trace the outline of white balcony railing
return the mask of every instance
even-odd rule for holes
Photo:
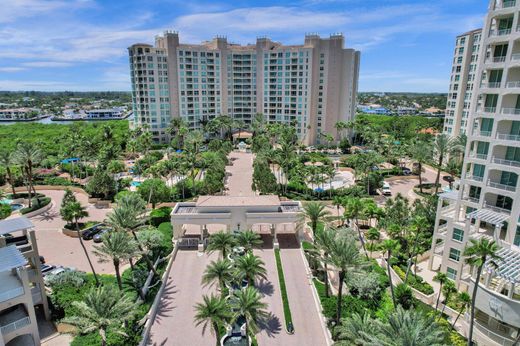
[[[511,57],[511,59],[512,61],[516,61],[520,60],[520,53],[513,53]]]
[[[472,203],[479,203],[479,198],[472,197],[468,196],[464,196],[463,199],[463,200],[468,201]]]
[[[489,154],[485,154],[473,152],[471,153],[470,153],[469,157],[474,158],[485,160],[487,159],[488,155]]]
[[[501,82],[485,82],[481,83],[481,88],[500,88],[501,84]]]
[[[484,202],[484,207],[491,210],[501,213],[507,214],[509,215],[511,214],[511,210],[507,209],[492,205],[488,204],[485,200]]]
[[[5,335],[15,331],[18,329],[22,328],[30,324],[30,319],[28,316],[20,319],[16,321],[10,323],[4,326],[1,326],[0,329],[1,334]]]
[[[502,114],[511,115],[520,115],[520,109],[518,108],[502,108],[501,111]]]
[[[22,287],[18,287],[4,292],[0,293],[0,302],[3,302],[19,296],[23,294],[24,294],[24,290],[23,285]]]
[[[500,63],[505,62],[506,58],[506,56],[498,56],[496,57],[490,57],[485,60],[485,62],[490,63]],[[519,61],[520,59],[520,53],[519,55]]]
[[[490,33],[489,37],[502,36],[509,35],[511,32],[512,31],[510,27],[509,29],[491,30]]]
[[[481,106],[477,108],[477,111],[480,112],[488,113],[492,113],[496,112],[496,107],[483,107]]]
[[[466,179],[475,181],[480,182],[484,181],[483,180],[483,177],[479,176],[472,175],[468,175],[467,174]]]
[[[506,88],[520,88],[520,81],[515,81],[511,82],[507,82],[506,84]]]
[[[491,131],[485,131],[479,130],[475,130],[474,132],[473,130],[473,135],[477,136],[490,137],[491,135]]]
[[[493,163],[509,166],[514,167],[520,167],[520,162],[518,161],[514,161],[510,160],[502,159],[495,157],[493,157],[492,160]]]
[[[516,186],[513,186],[499,183],[488,180],[487,185],[487,186],[498,189],[511,192],[515,192],[516,190]]]
[[[520,135],[507,134],[501,133],[497,133],[496,138],[499,139],[514,141],[520,141]]]

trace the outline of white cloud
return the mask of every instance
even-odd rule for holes
[[[55,11],[66,9],[66,10],[71,11],[75,9],[87,7],[93,4],[90,0],[3,0],[1,3],[0,18],[0,23],[8,23],[17,21],[18,19],[29,18],[35,16],[40,16],[45,15],[50,12],[51,14]]]
[[[29,67],[47,67],[51,68],[56,67],[68,67],[73,65],[72,63],[53,61],[31,61],[33,62],[28,62],[22,63],[22,66]]]
[[[18,72],[26,69],[22,67],[0,67],[0,72]]]

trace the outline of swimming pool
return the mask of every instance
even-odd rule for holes
[[[130,185],[134,187],[139,187],[141,184],[141,182],[136,181],[132,181]]]

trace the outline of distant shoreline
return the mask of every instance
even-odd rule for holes
[[[27,122],[32,122],[41,120],[50,117],[50,115],[42,115],[44,116],[40,116],[28,119],[10,119],[0,118],[0,122],[22,122],[20,123]]]

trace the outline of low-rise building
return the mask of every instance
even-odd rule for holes
[[[6,109],[0,109],[0,119],[3,120],[26,120],[30,119],[35,118],[40,114],[40,110],[36,108],[10,108]]]
[[[113,108],[109,109],[95,109],[86,111],[86,118],[89,119],[115,119],[123,117],[124,115],[123,111],[119,108]]]

